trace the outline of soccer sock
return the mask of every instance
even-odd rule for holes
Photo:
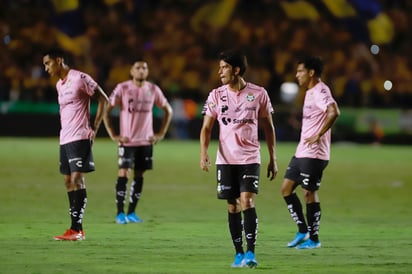
[[[236,252],[236,254],[239,253],[244,253],[243,247],[242,236],[243,227],[242,224],[241,213],[229,213],[228,211],[228,223],[230,232],[232,239]]]
[[[116,200],[117,210],[117,214],[125,212],[124,211],[124,206],[126,194],[126,191],[127,177],[118,177],[115,188],[116,190]]]
[[[319,229],[320,225],[321,213],[320,203],[313,203],[307,204],[307,211],[308,227],[310,234],[310,239],[313,241],[318,242],[319,240]]]
[[[294,220],[298,227],[298,229],[300,233],[304,233],[308,232],[308,229],[304,216],[301,203],[296,193],[292,193],[291,195],[284,197],[284,199],[287,205],[287,207],[292,218]]]
[[[79,231],[83,230],[82,223],[87,202],[87,194],[86,189],[81,189],[72,192],[73,197],[74,197],[71,215],[72,224],[71,225],[71,229],[78,231]]]
[[[133,213],[134,212],[141,195],[143,184],[143,177],[135,177],[134,180],[131,185],[128,212],[127,214]]]
[[[71,229],[75,228],[74,227],[73,225],[74,223],[74,219],[73,214],[74,210],[75,196],[75,192],[73,191],[69,191],[71,192],[67,192],[69,201],[69,213],[71,220]]]
[[[244,218],[244,225],[245,235],[247,246],[247,250],[250,251],[254,252],[255,248],[256,241],[258,228],[258,220],[255,208],[250,208],[244,211],[243,210]]]

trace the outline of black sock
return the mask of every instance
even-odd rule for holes
[[[115,188],[116,192],[116,200],[117,210],[117,214],[125,212],[124,211],[124,206],[127,189],[126,191],[126,185],[128,180],[127,177],[118,177]]]
[[[130,193],[130,197],[128,210],[128,214],[132,213],[134,212],[141,195],[143,184],[143,177],[135,177],[134,180],[131,185]]]
[[[87,194],[86,189],[81,189],[72,192],[73,198],[74,197],[72,210],[71,215],[72,224],[71,225],[71,229],[78,231],[79,231],[83,230],[82,223],[86,206],[87,202]]]
[[[256,241],[258,228],[258,220],[255,208],[250,208],[244,211],[243,210],[244,218],[244,225],[245,235],[247,246],[247,250],[250,251],[254,252],[255,248]]]
[[[308,227],[310,234],[310,239],[313,241],[318,242],[319,240],[319,230],[320,224],[321,212],[320,203],[310,203],[312,204],[307,204],[307,211]]]
[[[233,243],[236,251],[236,255],[238,253],[244,253],[243,247],[242,236],[243,228],[242,224],[241,213],[229,213],[228,211],[228,220],[229,228],[232,240]]]
[[[71,192],[67,192],[69,201],[69,213],[71,220],[71,229],[73,229],[73,224],[75,223],[73,215],[74,210],[75,198],[75,191],[69,191]]]
[[[290,215],[297,225],[300,233],[304,233],[308,232],[308,229],[304,216],[301,203],[296,193],[292,193],[291,195],[284,197],[284,199],[287,205]]]

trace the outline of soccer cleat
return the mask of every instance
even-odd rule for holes
[[[296,245],[296,249],[312,249],[319,248],[321,247],[321,243],[320,242],[316,242],[310,239],[309,239],[297,246]]]
[[[250,268],[254,268],[257,267],[258,264],[256,260],[255,255],[252,251],[247,251],[244,257],[245,263],[246,266]]]
[[[128,222],[131,223],[139,223],[143,222],[143,220],[139,218],[136,214],[136,213],[133,212],[129,214],[128,213],[127,218],[126,216]]]
[[[309,233],[305,233],[297,232],[295,237],[292,241],[287,244],[287,247],[291,248],[296,246],[305,241],[309,238]]]
[[[71,241],[75,241],[84,240],[85,238],[85,234],[83,230],[82,231],[78,231],[71,229],[67,229],[65,233],[63,235],[59,236],[54,236],[53,238],[56,240]]]
[[[128,220],[125,214],[122,212],[123,213],[119,213],[116,217],[116,223],[119,224],[127,224],[128,222]]]
[[[243,253],[238,253],[235,255],[235,259],[234,261],[231,265],[232,268],[241,268],[245,266],[245,262],[244,255]]]

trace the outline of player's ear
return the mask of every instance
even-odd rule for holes
[[[314,69],[310,69],[309,71],[309,75],[310,77],[314,77],[315,75],[315,70]]]
[[[240,67],[236,66],[237,67],[233,67],[233,74],[237,76],[238,74],[239,76],[240,71]]]
[[[61,65],[62,64],[64,63],[64,59],[61,57],[56,57],[56,59],[55,59],[57,64]]]

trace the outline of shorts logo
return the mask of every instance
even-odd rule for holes
[[[79,157],[70,159],[69,160],[68,162],[70,163],[75,162],[75,165],[78,167],[83,167],[83,163],[81,158]]]
[[[253,183],[254,188],[257,189],[258,187],[258,182],[256,179]]]
[[[302,180],[302,183],[307,186],[308,184],[309,186],[309,178],[306,178]]]
[[[231,188],[230,186],[226,186],[219,183],[218,182],[217,188],[217,192],[220,193],[221,193],[225,190],[230,190]]]

